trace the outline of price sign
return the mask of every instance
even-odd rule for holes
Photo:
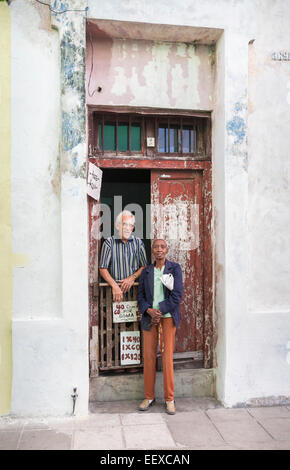
[[[137,301],[126,301],[122,302],[118,302],[120,303],[114,302],[113,305],[113,323],[128,322],[136,322],[137,320],[137,314],[138,308]]]
[[[120,349],[121,365],[127,365],[140,364],[140,356],[141,358],[140,351],[140,331],[128,331],[124,332],[120,332]]]

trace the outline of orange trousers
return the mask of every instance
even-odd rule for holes
[[[173,355],[175,343],[175,339],[176,327],[172,317],[161,319],[164,346],[164,350],[162,354],[163,378],[164,397],[166,402],[174,400],[174,382],[173,359]],[[158,325],[151,325],[151,329],[148,331],[143,329],[143,342],[144,364],[144,384],[145,398],[150,400],[155,398],[156,361],[158,342]]]

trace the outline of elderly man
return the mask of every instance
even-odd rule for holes
[[[135,224],[135,216],[130,212],[125,210],[118,215],[115,222],[115,226],[119,233],[119,237],[113,236],[105,240],[102,247],[99,268],[100,273],[104,280],[110,284],[112,288],[114,301],[119,302],[123,300],[123,294],[129,291],[133,284],[140,275],[147,263],[145,248],[144,244],[141,239],[136,237],[132,234]]]
[[[157,355],[158,337],[162,356],[164,396],[167,414],[175,414],[174,389],[173,354],[175,342],[175,333],[181,317],[179,307],[182,297],[182,272],[179,264],[166,259],[168,248],[166,242],[162,239],[158,239],[153,242],[152,251],[156,261],[152,264],[143,270],[140,278],[137,298],[140,312],[142,313],[141,326],[143,333],[144,371],[144,381],[145,399],[139,406],[139,411],[146,411],[155,401],[156,355]]]

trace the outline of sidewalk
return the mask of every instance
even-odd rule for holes
[[[60,449],[65,450],[129,450],[133,449],[148,450],[183,450],[206,449],[229,450],[243,449],[290,450],[290,406],[224,409],[214,399],[208,398],[193,399],[185,398],[176,400],[177,414],[171,417],[165,413],[163,403],[158,402],[146,412],[137,412],[139,401],[100,403],[92,404],[89,417],[78,417],[35,419],[22,419],[10,417],[0,417],[0,450],[46,450]]]

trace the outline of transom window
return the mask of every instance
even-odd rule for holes
[[[141,124],[137,122],[105,120],[101,123],[99,123],[98,142],[98,146],[100,150],[107,151],[116,151],[123,152],[133,151],[141,152]]]
[[[93,111],[90,116],[93,118],[93,130],[90,135],[89,150],[90,157],[101,155],[109,158],[113,158],[117,156],[140,156],[152,158],[161,157],[203,159],[209,159],[211,155],[210,126],[209,112],[206,116],[187,115],[183,116],[146,114],[130,113],[131,114],[112,112],[99,112]]]
[[[171,124],[169,121],[168,123],[160,123],[158,126],[158,153],[197,153],[197,127],[194,125]]]

